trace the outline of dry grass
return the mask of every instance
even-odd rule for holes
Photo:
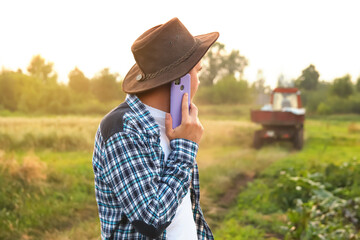
[[[0,144],[3,149],[15,150],[24,149],[22,150],[35,149],[48,149],[58,151],[91,150],[92,150],[94,137],[101,118],[87,117],[68,117],[55,117],[51,118],[41,117],[28,118],[24,117],[0,117]]]
[[[41,181],[46,180],[47,176],[46,171],[47,167],[46,163],[42,162],[35,154],[31,152],[26,155],[23,159],[21,163],[13,157],[5,158],[5,151],[0,151],[0,164],[2,169],[8,173],[15,179],[21,180],[27,183],[32,183]]]
[[[354,123],[350,123],[348,127],[348,132],[351,133],[355,133],[353,134],[357,133],[360,133],[360,124]]]
[[[80,150],[91,151],[93,147],[93,142],[96,131],[101,118],[83,117],[55,117],[51,118],[41,117],[28,118],[22,117],[0,117],[0,144],[3,149],[10,150],[49,149],[55,151],[69,151]],[[253,130],[258,127],[257,125],[245,120],[215,120],[204,118],[202,120],[205,130],[201,144],[201,148],[206,148],[216,146],[243,145],[248,145],[251,143]]]
[[[38,157],[33,154],[32,154],[25,156],[21,165],[15,171],[11,172],[11,175],[15,176],[29,183],[44,180],[47,178],[46,171],[47,166],[46,163],[42,162]]]
[[[241,145],[250,146],[252,139],[253,130],[259,127],[255,124],[248,121],[242,120],[238,121],[234,120],[212,120],[206,119],[201,121],[203,125],[205,130],[200,147],[203,148],[221,146],[226,146]]]
[[[99,221],[95,221],[92,219],[88,221],[83,221],[76,225],[71,229],[66,231],[58,231],[46,232],[44,235],[43,239],[60,240],[68,240],[79,239],[96,240],[100,239],[100,232],[99,234],[100,225]]]

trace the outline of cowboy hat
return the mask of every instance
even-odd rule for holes
[[[138,93],[146,91],[171,82],[185,75],[200,61],[212,44],[216,41],[219,36],[219,32],[214,32],[196,36],[192,36],[178,18],[174,18],[164,24],[156,26],[148,30],[135,40],[131,48],[136,63],[128,72],[123,82],[123,91],[127,93]]]

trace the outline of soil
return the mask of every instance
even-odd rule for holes
[[[229,185],[228,189],[225,194],[221,197],[219,198],[218,203],[223,206],[227,206],[228,207],[232,205],[239,194],[242,190],[246,188],[248,182],[252,181],[255,177],[255,173],[253,172],[249,172],[251,173],[240,173],[233,179],[232,184]]]

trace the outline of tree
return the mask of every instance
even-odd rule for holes
[[[0,75],[0,106],[11,111],[18,110],[24,112],[32,112],[36,111],[39,106],[39,99],[44,93],[42,86],[43,85],[41,81],[31,76],[26,75],[19,72],[9,71],[3,71]]]
[[[108,68],[105,68],[92,79],[90,83],[91,83],[91,90],[92,92],[99,101],[104,102],[110,102],[108,101],[119,99],[121,96],[121,90],[118,85],[116,80],[118,76],[118,74],[112,74],[110,73]]]
[[[294,79],[290,79],[285,77],[285,75],[281,73],[278,78],[277,83],[277,87],[287,88],[291,88],[295,86],[295,82]]]
[[[43,83],[47,84],[52,83],[56,83],[57,79],[57,75],[53,70],[53,63],[49,62],[50,63],[45,63],[45,59],[44,59],[39,55],[35,55],[32,59],[27,69],[31,76],[40,79]]]
[[[44,84],[40,81],[42,80],[23,74],[21,74],[20,82],[21,84],[21,94],[19,95],[18,110],[24,112],[29,113],[33,113],[42,109],[40,107],[43,103],[41,100],[42,97],[46,92],[44,88]]]
[[[225,49],[225,45],[216,41],[203,58],[203,69],[200,76],[200,80],[203,86],[212,86],[217,80],[229,75],[239,75],[242,79],[243,72],[248,63],[246,58],[243,56],[241,56],[239,50],[233,50],[228,54]]]
[[[356,91],[360,92],[360,76],[359,76],[356,83]]]
[[[265,86],[265,78],[261,69],[259,69],[257,73],[256,81],[252,84],[251,88],[252,88],[255,99],[255,103],[259,105],[263,105],[269,102],[270,101],[269,96],[269,92],[270,94],[271,90],[270,86]]]
[[[285,79],[284,74],[280,74],[278,77],[277,83],[277,87],[285,87]]]
[[[70,72],[68,76],[69,80],[69,87],[73,90],[78,93],[88,93],[90,88],[90,80],[84,75],[82,71],[80,71],[76,66],[75,69]]]
[[[56,114],[65,113],[67,108],[70,106],[71,102],[71,98],[69,89],[66,85],[62,84],[52,84],[50,85],[45,85],[43,91],[43,93],[40,100],[41,107],[45,112],[50,113]]]
[[[263,72],[260,68],[257,72],[256,80],[253,82],[252,86],[251,86],[255,93],[264,93],[265,91],[265,78],[263,74]]]
[[[315,90],[317,87],[319,80],[319,74],[315,68],[315,66],[311,64],[311,65],[302,71],[302,75],[297,79],[297,85],[301,88],[308,90]]]
[[[353,85],[351,81],[351,76],[348,74],[343,77],[339,78],[336,78],[333,83],[332,89],[332,93],[342,98],[346,98],[352,94],[353,94],[354,88],[353,90]]]
[[[17,107],[19,99],[19,95],[21,94],[19,81],[18,80],[16,76],[16,73],[8,71],[3,71],[0,75],[0,106],[1,106],[8,110],[13,111],[17,110]]]
[[[243,78],[243,74],[244,68],[248,65],[248,61],[244,58],[246,57],[241,56],[239,50],[232,50],[230,54],[225,58],[225,62],[224,67],[228,70],[227,75],[232,75],[236,76],[237,72],[239,74],[239,78],[242,79]]]
[[[221,56],[225,54],[225,45],[218,42],[215,42],[205,55],[202,61],[203,69],[201,72],[200,80],[203,86],[211,86],[214,84],[214,80],[217,74],[218,74],[218,70],[222,67],[222,61]]]
[[[213,86],[201,87],[196,95],[195,101],[200,103],[207,104],[237,104],[241,103],[242,104],[249,103],[252,99],[252,89],[248,86],[248,82],[245,80],[237,79],[232,75],[228,75],[218,81]]]
[[[216,83],[212,89],[213,91],[213,99],[214,103],[221,104],[229,104],[248,103],[250,100],[250,91],[248,86],[248,82],[245,80],[238,80],[232,75],[228,75]]]

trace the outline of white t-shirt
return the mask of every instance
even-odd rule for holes
[[[197,232],[195,222],[194,223],[192,208],[190,194],[190,189],[179,206],[174,217],[171,223],[166,230],[167,235],[167,239],[172,240],[197,240]],[[165,112],[151,107],[147,105],[145,105],[148,110],[153,117],[160,128],[160,144],[165,154],[164,160],[166,161],[171,150],[170,147],[170,142],[166,135],[165,128]]]

